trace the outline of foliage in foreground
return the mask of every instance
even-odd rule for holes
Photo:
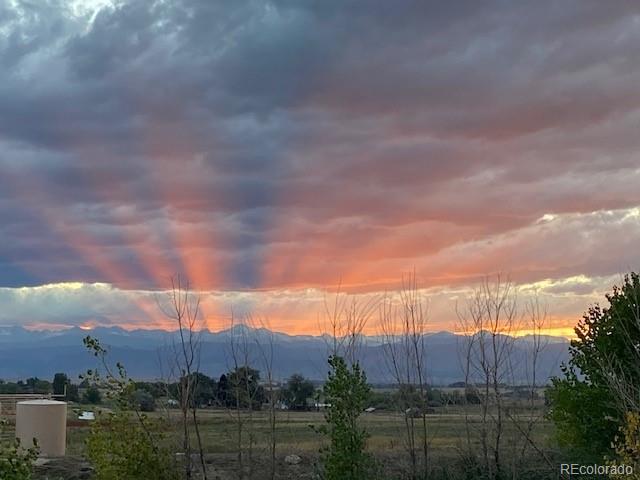
[[[33,472],[33,465],[38,455],[38,448],[35,440],[32,447],[28,448],[22,448],[18,439],[10,441],[0,441],[0,479],[5,480],[30,480]],[[4,433],[6,422],[2,421],[0,424],[0,434]]]
[[[84,341],[85,345],[95,356],[99,357],[106,372],[106,384],[109,388],[108,397],[115,402],[114,412],[100,415],[93,425],[86,442],[86,452],[95,469],[95,480],[175,480],[179,478],[176,462],[169,449],[161,446],[164,439],[163,426],[160,422],[151,421],[140,409],[140,404],[136,396],[136,384],[128,377],[122,364],[117,364],[117,373],[113,373],[106,362],[107,352],[97,340],[87,336]],[[100,379],[97,371],[89,371],[87,375],[97,383]]]
[[[322,451],[323,480],[359,480],[372,478],[374,467],[374,460],[365,450],[368,433],[358,425],[358,419],[366,406],[366,402],[370,394],[370,387],[367,383],[366,375],[356,362],[350,369],[343,358],[338,356],[331,356],[328,362],[331,369],[323,389],[326,400],[330,405],[325,416],[327,424],[319,430],[329,437],[330,445]]]
[[[102,414],[94,423],[86,443],[86,453],[95,468],[96,480],[145,480],[153,478],[159,480],[175,480],[179,477],[170,451],[157,445],[161,437],[159,433],[161,427],[159,423],[150,421],[146,416],[142,415],[136,422],[130,413],[122,411],[118,411],[114,413]]]
[[[571,342],[569,364],[563,367],[564,377],[553,379],[553,386],[547,391],[551,406],[549,415],[556,425],[559,443],[597,459],[613,454],[611,447],[619,428],[624,422],[624,415],[627,410],[620,403],[625,397],[612,383],[611,378],[620,379],[619,386],[635,392],[640,384],[640,370],[638,366],[638,352],[633,350],[640,340],[640,324],[638,320],[637,302],[640,297],[640,278],[638,274],[632,273],[625,277],[621,287],[614,287],[612,293],[606,295],[609,306],[605,308],[595,305],[590,307],[575,329],[578,339]]]
[[[584,455],[588,459],[596,460],[611,454],[611,443],[618,430],[618,423],[614,406],[606,389],[581,380],[573,369],[563,367],[565,378],[552,378],[552,386],[547,392],[547,398],[551,405],[549,416],[556,426],[556,438],[561,445],[578,454]]]
[[[633,474],[629,475],[625,474],[617,475],[613,475],[612,478],[632,480],[636,480],[640,479],[640,413],[636,412],[627,412],[625,419],[625,423],[620,430],[620,435],[616,436],[615,446],[616,460],[610,463],[617,465],[627,465],[633,467]]]

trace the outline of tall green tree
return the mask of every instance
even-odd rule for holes
[[[215,380],[202,373],[198,372],[191,374],[197,379],[193,382],[194,386],[194,389],[192,401],[199,407],[206,406],[214,403],[217,393],[217,384]]]
[[[217,382],[203,373],[195,372],[191,374],[189,381],[192,389],[189,393],[191,404],[199,408],[213,404],[217,400],[218,390]],[[187,382],[186,378],[182,377],[179,382],[169,385],[169,394],[175,399],[181,401],[182,390],[181,386]]]
[[[575,329],[577,339],[571,342],[569,363],[563,367],[563,376],[552,380],[553,384],[547,395],[551,406],[549,415],[556,425],[558,438],[562,444],[596,458],[611,454],[614,439],[624,421],[626,410],[638,407],[629,404],[638,394],[640,387],[640,358],[637,346],[640,342],[640,276],[633,272],[624,277],[622,285],[613,287],[612,292],[606,295],[608,306],[595,305],[589,308]]]
[[[293,374],[287,381],[283,393],[283,397],[289,409],[298,410],[306,409],[308,397],[309,398],[313,397],[315,390],[313,383],[299,374]]]
[[[228,379],[226,374],[222,374],[219,379],[217,386],[216,399],[219,404],[223,406],[230,406],[230,387]]]
[[[241,366],[228,373],[226,377],[228,384],[228,389],[226,393],[226,397],[227,405],[234,406],[238,406],[241,408],[249,408],[253,410],[259,410],[265,401],[265,394],[264,389],[260,384],[260,371],[247,366]]]
[[[65,395],[65,400],[73,402],[79,402],[79,394],[77,385],[72,384],[68,376],[64,373],[60,372],[55,374],[52,384],[52,393],[55,395]]]
[[[70,382],[68,376],[64,373],[56,373],[53,380],[52,385],[53,395],[62,395],[66,393],[66,388]]]
[[[327,402],[330,406],[325,415],[326,425],[321,428],[321,432],[328,436],[330,444],[322,453],[323,480],[361,480],[372,478],[372,473],[374,463],[372,458],[366,451],[366,441],[369,436],[365,429],[358,424],[358,420],[364,409],[371,392],[365,373],[360,367],[358,363],[353,364],[350,368],[341,356],[331,356],[328,361],[330,368],[327,381],[322,389]]]

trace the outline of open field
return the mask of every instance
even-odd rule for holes
[[[313,478],[319,450],[325,440],[313,429],[323,424],[323,412],[308,412],[278,411],[277,436],[278,478]],[[467,438],[465,416],[460,409],[444,407],[427,417],[430,436],[432,469],[441,478],[460,478],[451,476],[461,463]],[[207,462],[217,478],[225,480],[237,477],[237,424],[234,417],[227,411],[220,409],[204,409],[199,412],[199,423],[207,456]],[[387,478],[401,478],[407,464],[405,445],[404,415],[385,411],[363,414],[360,421],[370,434],[368,448],[380,462]],[[51,480],[88,478],[87,465],[82,459],[84,452],[84,442],[90,431],[89,424],[78,421],[72,406],[69,410],[67,448],[68,458],[63,462],[54,462],[39,470],[42,476],[37,478]],[[251,427],[245,422],[245,439],[249,438],[250,430],[254,441],[253,450],[254,478],[259,480],[266,467],[268,455],[269,428],[267,411],[252,412]],[[552,432],[552,426],[542,418],[533,431],[532,439],[550,455],[555,455],[550,449]],[[529,447],[530,478],[554,478],[548,466],[542,463],[535,453]],[[178,452],[179,425],[176,411],[154,412],[153,417],[169,418],[168,438],[172,439]],[[522,439],[513,425],[509,423],[505,430],[505,437],[519,440],[505,443],[505,455],[515,454],[514,448],[522,448]],[[289,465],[283,462],[285,455],[296,454],[302,458],[300,465]],[[478,412],[472,412],[467,416],[471,430],[478,427],[480,418]]]
[[[307,454],[317,451],[323,439],[313,428],[324,424],[323,412],[278,411],[277,430],[278,445],[282,453],[299,453]],[[223,409],[201,409],[199,413],[199,422],[207,453],[232,453],[237,449],[232,440],[236,434],[235,416]],[[368,444],[373,451],[403,451],[403,415],[398,413],[384,412],[375,412],[362,415],[361,423],[371,435]],[[455,453],[455,446],[461,445],[465,438],[465,417],[461,410],[453,410],[443,411],[427,416],[432,445],[437,451],[441,446],[447,454]],[[254,434],[256,439],[256,449],[266,448],[269,432],[267,411],[252,412]],[[79,427],[74,415],[71,422],[74,426],[68,428],[68,453],[73,454],[81,454],[83,441],[90,430],[86,427]],[[544,442],[551,434],[552,426],[542,419],[534,434],[537,441]],[[177,411],[170,411],[166,413],[156,412],[151,416],[168,418],[178,434]],[[473,413],[468,416],[472,425],[479,420],[479,413]]]

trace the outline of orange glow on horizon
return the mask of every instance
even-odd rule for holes
[[[143,330],[162,330],[168,333],[176,331],[175,325],[169,319],[161,323],[144,325],[127,323],[119,323],[115,325],[102,325],[96,322],[85,322],[77,327],[81,329],[90,332],[99,327],[117,327],[128,331]],[[318,329],[310,329],[303,327],[298,327],[288,322],[274,322],[272,326],[267,326],[271,331],[283,333],[294,336],[320,336],[326,333]],[[561,338],[568,340],[573,340],[577,337],[572,327],[553,327],[534,332],[540,335]],[[216,319],[203,319],[201,329],[216,333],[224,331],[231,327],[230,319]],[[30,325],[25,329],[32,331],[44,330],[59,331],[70,329],[72,325],[62,324],[39,323]],[[533,330],[522,329],[510,333],[509,336],[517,338],[532,335]],[[363,334],[369,336],[377,336],[381,333],[375,328],[365,328]],[[427,329],[425,334],[429,335],[448,330],[436,329]],[[456,335],[469,335],[469,333],[457,331],[450,331]],[[257,329],[261,326],[252,326]]]

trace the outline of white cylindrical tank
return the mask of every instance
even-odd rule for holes
[[[22,446],[28,448],[33,445],[33,438],[37,440],[41,456],[50,457],[65,456],[67,404],[63,402],[50,400],[30,400],[16,403],[16,436],[20,441]]]

